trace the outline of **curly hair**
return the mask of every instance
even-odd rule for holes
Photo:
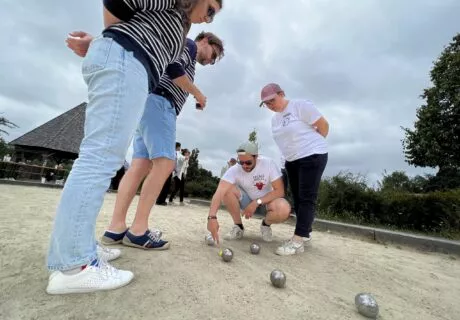
[[[209,44],[209,45],[214,46],[218,49],[218,55],[217,60],[223,59],[224,55],[224,45],[222,40],[214,34],[210,32],[205,32],[203,31],[197,35],[194,41],[198,42],[206,38]]]

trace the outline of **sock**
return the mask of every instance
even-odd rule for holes
[[[266,224],[265,219],[262,220],[262,225],[265,226],[271,227],[269,226],[271,225]]]
[[[74,275],[78,273],[86,268],[86,264],[85,266],[78,267],[73,269],[62,271],[63,274],[68,275]]]
[[[62,271],[64,274],[69,275],[73,275],[78,273],[84,270],[88,265],[83,265],[83,266],[75,268],[68,270]],[[94,259],[89,265],[92,266],[98,266],[98,259]]]
[[[244,230],[244,228],[243,224],[235,224],[240,227],[240,229]]]

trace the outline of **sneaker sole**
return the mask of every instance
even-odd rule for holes
[[[122,244],[126,246],[132,247],[145,250],[156,250],[158,251],[165,250],[169,249],[170,245],[170,242],[167,242],[164,246],[160,247],[153,248],[151,247],[147,247],[141,246],[131,242],[128,238],[124,238],[122,241]]]
[[[286,254],[284,251],[282,252],[275,251],[275,255],[276,254],[280,256],[288,256],[297,254],[305,252],[304,251],[304,247],[303,247],[296,249],[295,253],[291,254]]]
[[[50,290],[48,286],[46,289],[47,294],[54,295],[72,294],[85,293],[89,293],[101,291],[108,291],[118,289],[123,287],[126,286],[131,283],[134,278],[134,275],[128,282],[120,284],[120,285],[108,288],[101,289],[87,288],[77,288],[73,289],[65,288],[67,289]]]
[[[122,240],[118,240],[118,241],[112,239],[108,237],[103,236],[100,238],[100,242],[104,245],[108,246],[112,245],[121,244],[122,242]]]

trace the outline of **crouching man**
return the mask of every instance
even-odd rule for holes
[[[241,239],[244,234],[244,229],[242,218],[250,219],[256,212],[264,216],[260,228],[261,235],[263,240],[268,242],[272,241],[272,232],[271,225],[284,222],[289,218],[291,209],[290,205],[284,198],[284,188],[281,171],[272,159],[262,157],[258,155],[258,148],[256,144],[251,142],[245,142],[237,150],[238,159],[237,164],[229,168],[221,179],[216,191],[213,196],[208,216],[208,222],[207,227],[216,242],[219,242],[218,232],[219,230],[219,224],[217,218],[217,212],[222,201],[232,217],[234,225],[230,232],[224,236],[224,240],[234,240]]]

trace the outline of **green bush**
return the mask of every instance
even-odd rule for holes
[[[320,185],[318,210],[329,215],[336,215],[356,221],[362,221],[375,222],[375,215],[380,209],[381,203],[378,192],[368,187],[364,178],[360,176],[354,176],[348,173],[346,174],[341,173],[333,177],[323,180]]]
[[[356,223],[386,226],[400,229],[442,234],[460,234],[460,189],[447,191],[440,191],[422,194],[411,193],[402,191],[375,190],[367,186],[365,180],[361,177],[357,177],[350,174],[341,174],[327,179],[321,182],[318,204],[318,216]]]
[[[423,194],[395,193],[387,193],[382,198],[382,209],[379,216],[379,223],[386,225],[392,225],[407,229],[425,232],[443,233],[444,232],[460,232],[460,189],[448,191]]]
[[[217,183],[213,180],[205,180],[203,181],[187,181],[185,185],[185,196],[206,199],[211,199],[217,187]]]

